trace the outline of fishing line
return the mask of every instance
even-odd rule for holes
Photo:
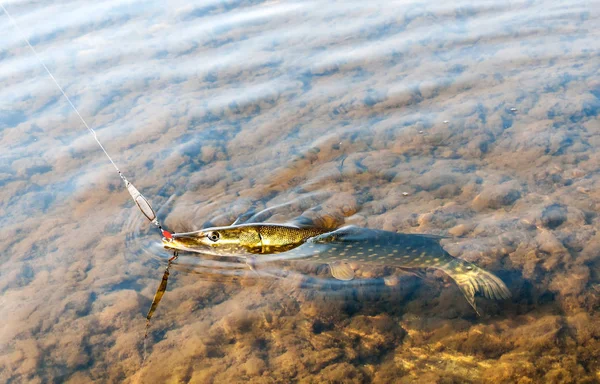
[[[128,181],[112,159],[98,138],[96,132],[89,126],[70,99],[43,61],[14,19],[1,2],[0,6],[18,32],[20,36],[26,43],[34,54],[36,58],[45,70],[84,125],[92,135],[97,143],[118,173],[121,178],[124,182],[126,187],[132,198],[140,210],[148,219],[152,223],[157,226],[165,238],[171,240],[173,235],[164,229],[163,229],[150,203],[133,184]]]

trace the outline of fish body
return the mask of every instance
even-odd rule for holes
[[[429,235],[396,233],[386,231],[349,226],[310,238],[302,245],[285,253],[286,258],[301,258],[316,262],[329,264],[335,277],[334,269],[338,268],[344,270],[344,264],[350,262],[359,264],[392,266],[406,270],[420,270],[429,268],[443,271],[453,279],[471,306],[476,310],[474,295],[478,292],[490,299],[500,300],[509,298],[511,294],[507,287],[498,277],[470,262],[454,257],[444,250],[439,242],[441,237]]]
[[[474,297],[477,292],[490,299],[507,299],[512,295],[504,283],[496,276],[472,263],[453,257],[442,248],[439,242],[441,237],[429,235],[396,233],[387,231],[348,226],[333,231],[326,229],[273,224],[243,224],[226,227],[209,228],[201,231],[183,234],[175,234],[172,242],[165,241],[165,247],[181,250],[231,256],[252,256],[253,264],[277,260],[302,260],[329,264],[333,276],[341,280],[351,280],[355,275],[348,263],[392,266],[409,271],[413,270],[418,275],[422,269],[431,268],[443,271],[455,281],[469,303],[477,312]]]

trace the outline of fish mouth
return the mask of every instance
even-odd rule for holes
[[[192,248],[180,245],[181,244],[175,244],[171,241],[167,239],[163,239],[163,244],[162,244],[165,249],[170,250],[182,251],[198,253],[207,253],[202,251],[204,250],[202,249]]]
[[[207,238],[207,233],[211,233],[208,231],[199,231],[195,232],[172,234],[172,238],[170,239],[163,237],[162,244],[165,249],[175,251],[189,252],[199,254],[218,256],[243,257],[247,254],[237,247],[225,246],[214,246]]]
[[[162,244],[165,249],[201,253],[205,253],[211,248],[201,242],[203,238],[204,240],[205,234],[201,231],[188,233],[174,234],[173,233],[171,238],[162,237]]]

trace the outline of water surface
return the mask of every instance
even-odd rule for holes
[[[142,363],[145,316],[170,254],[160,247],[160,236],[134,206],[115,171],[4,14],[0,18],[0,211],[3,227],[0,236],[0,380],[4,382],[327,382],[593,382],[599,379],[600,232],[599,225],[600,2],[596,1],[435,2],[401,1],[395,2],[127,1],[43,3],[15,0],[3,3],[128,178],[152,201],[162,222],[173,231],[197,230],[204,225],[227,225],[249,209],[269,209],[269,222],[285,222],[299,215],[336,215],[349,224],[391,231],[446,235],[445,249],[500,276],[512,292],[512,300],[497,302],[478,297],[478,318],[449,279],[433,272],[425,281],[403,274],[394,286],[396,270],[357,266],[357,280],[344,284],[332,280],[325,266],[283,263],[275,267],[282,279],[256,274],[234,260],[187,258],[172,268],[169,289],[152,322],[146,363]]]

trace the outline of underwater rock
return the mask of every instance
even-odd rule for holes
[[[579,364],[574,356],[566,356],[558,360],[558,364],[553,364],[543,377],[543,381],[547,383],[558,383],[581,382],[586,382],[580,379],[587,373],[584,367]],[[590,384],[592,381],[587,380]]]
[[[529,279],[533,278],[536,272],[536,268],[543,258],[532,245],[527,244],[523,246],[519,246],[515,251],[509,254],[509,259],[513,264],[515,268],[521,268],[522,272],[524,278]]]
[[[454,236],[459,237],[463,236],[467,233],[473,229],[474,225],[460,224],[449,229],[448,232],[449,233]]]
[[[433,220],[434,216],[432,213],[426,213],[419,216],[417,221],[419,225],[420,226],[424,226],[428,224]]]
[[[449,336],[443,340],[444,348],[450,348],[467,355],[477,355],[483,358],[490,358],[494,359],[499,357],[505,353],[511,350],[512,342],[501,335],[501,330],[491,326],[481,324],[471,327],[465,332],[458,332],[453,336]]]
[[[558,204],[554,204],[545,208],[541,216],[541,221],[542,225],[550,229],[554,229],[558,227],[564,223],[567,219],[567,210],[565,207]]]
[[[345,303],[338,300],[314,297],[312,300],[305,303],[301,306],[301,313],[308,318],[314,321],[318,321],[328,327],[332,326],[334,324],[338,324],[349,317],[345,310]]]
[[[579,266],[574,266],[563,272],[556,272],[552,278],[549,288],[563,296],[569,296],[567,295],[575,296],[581,294],[585,288],[589,280],[590,276],[589,268],[583,265],[577,265]]]
[[[583,263],[587,262],[594,261],[600,257],[600,232],[597,232],[595,236],[590,239],[584,246],[576,260],[575,259],[576,263]]]
[[[377,316],[365,316],[361,315],[353,317],[349,325],[344,328],[344,333],[357,341],[360,353],[365,358],[373,358],[384,353],[388,350],[395,348],[402,340],[407,332],[395,321],[387,315],[382,314]]]
[[[545,258],[542,264],[545,270],[553,270],[559,263],[564,261],[564,259],[568,257],[568,252],[561,242],[555,237],[551,231],[547,230],[540,230],[536,237],[536,241],[538,245],[538,249],[543,252],[549,254],[549,256]]]
[[[315,377],[316,381],[314,382],[329,383],[348,383],[350,384],[355,383],[360,384],[365,382],[365,376],[363,372],[353,365],[345,362],[330,365],[325,368]]]
[[[462,190],[457,184],[450,184],[442,186],[431,193],[435,198],[440,199],[449,199],[453,197],[461,194]]]
[[[558,238],[569,251],[573,254],[576,252],[579,254],[575,254],[575,263],[581,263],[582,256],[580,252],[581,252],[594,236],[597,231],[588,225],[578,226],[572,226],[571,225],[562,228],[557,234]]]
[[[229,337],[238,337],[241,335],[252,331],[254,320],[249,314],[248,312],[240,310],[240,311],[235,312],[228,315],[219,322],[223,330],[225,335]]]
[[[394,359],[390,358],[385,360],[379,365],[368,365],[364,368],[368,368],[373,378],[372,381],[374,383],[389,383],[400,382],[404,381],[404,379],[408,372],[404,369],[394,360]]]
[[[521,197],[520,187],[517,182],[506,182],[502,184],[484,187],[480,194],[475,197],[472,203],[473,208],[477,210],[482,210],[487,208],[498,209],[512,204]]]
[[[567,324],[574,332],[573,334],[577,341],[581,345],[588,345],[590,348],[585,349],[584,353],[591,357],[597,357],[597,353],[600,353],[600,323],[591,315],[585,312],[577,312],[567,318]]]
[[[272,359],[270,363],[271,366],[277,367],[277,376],[282,379],[286,382],[290,382],[301,372],[305,371],[306,369],[298,352],[294,350],[289,350],[284,353]]]
[[[100,329],[110,329],[114,327],[123,327],[131,321],[132,314],[140,311],[144,307],[146,303],[144,299],[139,293],[132,290],[121,290],[106,295],[95,301],[92,305],[92,309],[99,312],[96,326]]]
[[[531,318],[529,322],[514,329],[511,333],[510,338],[514,340],[515,346],[535,354],[540,354],[555,347],[560,337],[560,333],[563,329],[563,321],[561,316],[549,315],[536,318]]]
[[[265,361],[255,356],[251,356],[243,365],[243,369],[246,375],[252,376],[254,377],[262,375],[267,368]]]
[[[413,182],[422,189],[429,192],[434,191],[444,186],[449,186],[455,185],[459,182],[459,178],[457,176],[437,171],[431,171],[420,177]]]
[[[532,384],[536,382],[532,377],[536,377],[537,372],[536,364],[528,359],[520,352],[505,354],[491,364],[486,365],[482,375],[485,379],[483,382],[491,384],[498,383]]]

